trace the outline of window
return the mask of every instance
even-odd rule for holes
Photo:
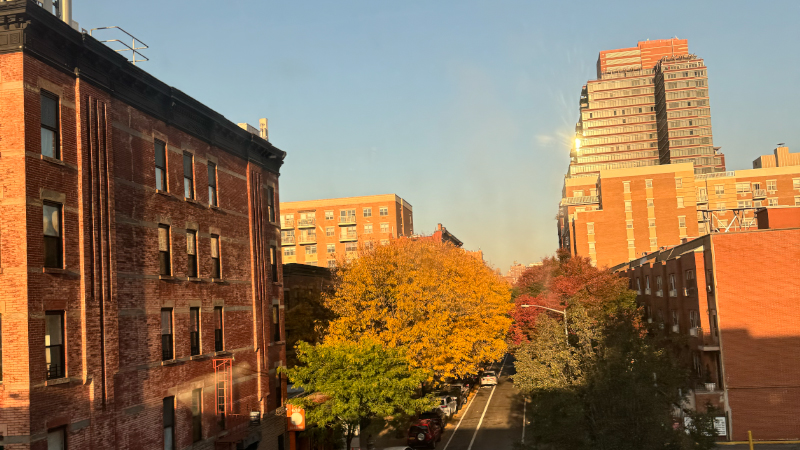
[[[752,188],[755,192],[755,190],[759,190],[761,189],[760,187],[761,183],[757,182],[753,182],[755,183],[752,183]]]
[[[794,205],[796,206],[800,206],[800,196],[795,196],[794,199]]]
[[[694,271],[691,269],[690,269],[685,272],[685,277],[687,281],[691,281],[694,280]]]
[[[372,250],[374,247],[374,241],[366,241],[363,243],[365,251],[366,250]]]
[[[66,427],[60,427],[47,431],[47,450],[67,450],[66,433]]]
[[[380,241],[380,245],[387,245],[389,244],[389,240],[387,239],[383,239],[381,240]]]
[[[214,206],[218,206],[217,191],[217,167],[215,163],[208,162],[208,191],[209,205]]]
[[[724,195],[724,185],[717,184],[719,185],[715,185],[715,194],[719,196]]]
[[[748,208],[752,207],[752,201],[750,200],[742,200],[737,202],[739,208]]]
[[[309,245],[305,247],[305,252],[307,256],[316,255],[317,253],[317,249],[316,245]]]
[[[680,216],[678,217],[679,223],[679,227],[683,228],[686,227],[686,221],[685,216]]]
[[[272,320],[273,338],[273,342],[277,342],[281,340],[280,323],[280,312],[279,305],[272,305]]]
[[[388,207],[384,206],[380,207],[379,208],[379,215],[382,216],[387,216],[389,215],[388,211]]]
[[[677,197],[677,207],[680,208],[684,208],[684,198],[682,197]]]
[[[372,208],[370,207],[364,207],[363,210],[363,217],[368,218],[372,216]]]
[[[634,228],[633,224],[633,220],[626,220],[626,228],[628,229],[632,229]]]
[[[364,234],[372,234],[373,229],[373,225],[371,224],[365,224],[364,227]]]
[[[596,251],[595,243],[593,242],[591,242],[588,244],[589,248],[589,252],[591,253],[595,253]]]
[[[327,252],[328,254],[332,254],[335,253],[335,244],[327,244]]]
[[[60,158],[59,127],[59,98],[55,95],[45,91],[41,91],[40,97],[41,107],[41,155],[58,159]]]
[[[325,220],[333,220],[334,218],[334,214],[333,210],[326,210],[325,213]]]
[[[669,274],[669,286],[670,290],[675,290],[676,288],[675,282],[675,278],[674,274]]]
[[[626,193],[630,193],[630,182],[623,182],[623,192]]]
[[[355,209],[343,209],[341,210],[340,211],[340,223],[353,223],[356,221],[355,218]]]
[[[690,310],[689,313],[689,317],[690,327],[695,328],[699,328],[700,326],[699,316],[699,312],[694,310]]]
[[[587,223],[587,234],[591,235],[595,234],[594,227],[594,223]]]
[[[164,445],[164,450],[175,450],[174,439],[174,427],[175,423],[174,404],[175,397],[171,396],[163,399],[162,415],[163,419]]]
[[[778,199],[776,198],[769,198],[768,201],[768,206],[772,207],[773,206],[778,206]]]
[[[583,196],[583,190],[577,190],[573,191],[573,197],[578,198]]]
[[[268,219],[270,223],[275,223],[275,189],[271,186],[267,186],[267,199],[268,215]]]
[[[648,199],[647,200],[647,207],[650,208],[654,207],[654,199],[650,198]]]
[[[158,230],[159,260],[159,274],[163,276],[171,276],[171,256],[170,227],[167,225],[159,225]]]
[[[760,200],[756,201],[754,201],[754,207],[762,207],[762,201]]]
[[[162,358],[165,361],[174,359],[173,344],[173,340],[172,309],[161,309],[161,336]]]
[[[215,306],[213,314],[214,314],[214,331],[215,351],[218,352],[223,351],[224,346],[223,343],[223,307],[219,306]]]
[[[656,282],[657,290],[662,290],[663,283],[662,282],[662,276],[660,275],[659,274],[656,278]]]
[[[723,213],[725,213],[726,209],[726,205],[723,201],[723,203],[717,203],[717,209]]]
[[[750,183],[748,182],[737,182],[736,185],[737,194],[744,194],[750,192]]]
[[[184,184],[184,197],[187,199],[194,199],[194,181],[193,176],[194,172],[193,167],[193,154],[186,152],[183,155],[183,162]]]
[[[590,196],[597,196],[597,188],[591,188],[590,191]]]
[[[335,235],[335,228],[333,227],[326,227],[326,236],[331,237]]]
[[[193,356],[199,355],[201,351],[200,348],[200,307],[191,307],[189,311],[189,319],[190,325],[189,329],[190,351],[190,355]]]
[[[672,310],[672,324],[675,326],[679,325],[679,315],[677,310]]]
[[[645,288],[648,292],[650,290],[650,286],[649,275],[646,275],[645,278]]]
[[[636,279],[636,283],[637,291],[640,291],[641,293],[641,280],[638,276]]]
[[[800,189],[800,178],[793,178],[793,189]]]
[[[635,247],[634,240],[628,240],[628,246],[629,248],[633,248]]]
[[[776,191],[777,189],[776,183],[777,184],[776,180],[767,180],[767,190],[770,191]]]
[[[270,255],[271,275],[271,279],[273,283],[278,283],[279,279],[277,253],[277,247],[271,244],[270,249]]]
[[[682,178],[676,178],[675,181],[676,189],[678,189],[682,188]]]
[[[332,259],[330,259],[327,264],[328,268],[335,268],[336,266],[336,260]]]
[[[628,212],[632,211],[632,208],[631,201],[625,201],[625,211]]]
[[[202,440],[202,388],[192,390],[192,442],[197,442]]]
[[[387,223],[381,223],[380,226],[380,232],[383,233],[388,233],[389,231],[389,224]]]
[[[45,340],[47,379],[56,379],[65,377],[64,324],[64,311],[48,311],[45,315]]]
[[[653,247],[657,247],[657,238],[650,238],[650,246]]]
[[[211,249],[211,278],[217,279],[221,279],[221,272],[220,253],[219,240],[220,240],[218,235],[211,235],[210,241]]]
[[[648,218],[648,226],[651,227],[651,228],[656,226],[655,220],[654,218],[650,218],[649,220]]]
[[[162,191],[167,191],[167,182],[166,159],[166,143],[155,139],[154,143],[155,155],[156,189]]]
[[[645,179],[646,187],[647,188],[651,188],[653,187],[652,183],[652,179],[647,179],[646,181]]]
[[[198,278],[197,255],[197,231],[193,230],[187,230],[187,276],[191,278]]]
[[[346,243],[345,245],[345,249],[346,253],[355,252],[357,251],[357,243]]]
[[[43,225],[44,247],[44,267],[53,268],[63,268],[63,262],[62,219],[62,205],[49,202],[44,202],[43,207]]]
[[[288,247],[284,248],[284,257],[295,257],[296,253],[295,252],[295,248],[293,247]]]

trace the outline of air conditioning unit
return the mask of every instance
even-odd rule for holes
[[[700,327],[693,327],[689,329],[689,334],[692,336],[696,337],[700,335]]]
[[[672,332],[675,333],[679,333],[679,325],[677,324],[673,325],[672,326]]]

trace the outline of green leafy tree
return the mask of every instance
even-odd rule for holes
[[[533,316],[513,313],[520,339],[516,349],[515,385],[532,400],[529,449],[610,450],[668,449],[672,450],[713,448],[713,441],[707,429],[708,419],[699,415],[694,428],[684,430],[683,424],[677,422],[675,412],[681,409],[692,380],[675,349],[683,347],[644,325],[632,291],[627,289],[627,280],[593,266],[585,258],[551,260],[545,277],[537,276],[535,281],[545,279],[543,283],[517,298],[518,309],[525,309],[521,305],[543,303],[563,312],[565,316],[550,314],[545,310]],[[564,333],[564,319],[569,331],[567,338]]]
[[[412,415],[435,407],[433,398],[417,396],[419,388],[428,375],[424,370],[410,368],[404,350],[386,347],[376,341],[364,340],[357,343],[340,341],[313,346],[303,342],[297,343],[298,366],[286,370],[289,380],[296,386],[303,388],[309,395],[288,401],[305,409],[307,423],[321,427],[330,427],[344,435],[348,450],[358,427],[375,418],[381,419],[398,414]]]
[[[313,345],[321,341],[323,333],[327,328],[330,321],[334,318],[334,313],[324,305],[322,292],[315,289],[305,289],[296,291],[292,301],[292,307],[285,312],[285,325],[287,341],[287,367],[293,367],[298,363],[295,351],[295,346],[298,342],[302,341]]]

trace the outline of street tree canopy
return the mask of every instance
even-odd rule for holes
[[[328,340],[345,340],[374,339],[389,347],[405,348],[412,366],[429,370],[435,378],[456,377],[477,372],[483,362],[501,358],[506,350],[506,335],[511,322],[508,314],[511,308],[509,286],[480,260],[449,244],[426,240],[400,239],[370,250],[362,250],[359,257],[342,265],[334,277],[335,292],[326,298],[326,304],[336,315],[329,328]]]
[[[302,407],[306,410],[306,419],[309,424],[337,429],[344,434],[348,449],[355,433],[359,426],[373,418],[382,418],[398,414],[411,415],[431,409],[435,405],[431,397],[419,397],[416,392],[428,375],[424,370],[410,368],[404,353],[401,349],[386,348],[377,341],[363,340],[359,343],[342,342],[319,344],[315,346],[302,342],[297,343],[298,366],[286,370],[289,381],[312,395],[292,399],[288,402]]]
[[[515,319],[511,334],[516,355],[514,385],[531,398],[531,434],[525,447],[529,449],[632,450],[656,448],[676,450],[713,448],[709,417],[683,409],[685,397],[693,381],[680,356],[681,345],[656,330],[648,330],[636,305],[634,293],[627,288],[628,280],[608,271],[595,268],[587,258],[574,257],[548,260],[526,276],[515,287],[517,308],[512,315]],[[523,304],[545,304],[566,312],[565,318],[537,308],[521,308]],[[687,415],[696,425],[693,429],[684,430],[682,415]],[[564,334],[563,320],[567,320],[568,338]]]

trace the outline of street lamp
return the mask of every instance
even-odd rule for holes
[[[567,325],[566,310],[563,311],[539,305],[534,305],[527,304],[523,305],[520,305],[520,307],[525,308],[529,308],[531,307],[544,309],[549,311],[558,313],[562,315],[564,319],[564,326],[565,334],[568,343],[568,332]]]

